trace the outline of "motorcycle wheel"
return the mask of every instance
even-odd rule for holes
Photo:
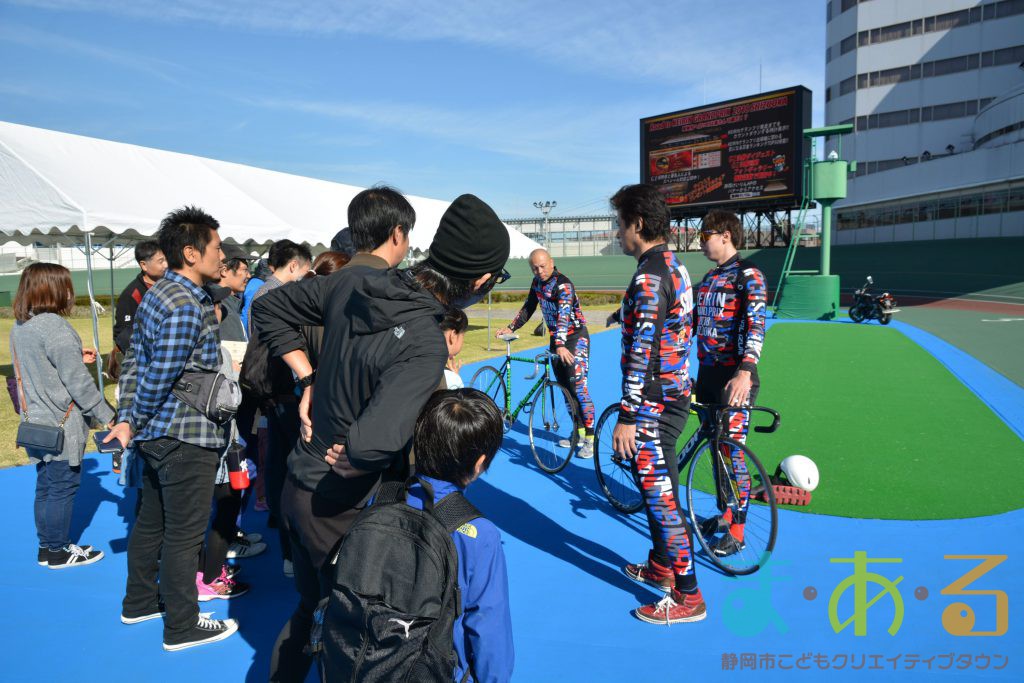
[[[849,317],[853,322],[857,323],[861,323],[864,319],[864,315],[860,305],[859,304],[851,306],[848,312]]]
[[[879,320],[882,325],[888,325],[892,318],[892,314],[882,314]]]

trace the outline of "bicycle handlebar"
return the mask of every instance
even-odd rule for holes
[[[552,355],[550,352],[546,351],[538,355],[534,359],[534,372],[523,379],[531,380],[538,376],[540,372],[540,364],[543,363],[547,365]]]
[[[725,424],[728,413],[741,411],[760,412],[764,412],[770,414],[773,418],[771,424],[766,426],[757,426],[753,428],[755,432],[764,433],[772,433],[776,431],[780,424],[780,415],[776,410],[763,406],[727,406],[721,405],[703,404],[693,401],[691,407],[701,407],[714,412],[716,416],[719,425]]]

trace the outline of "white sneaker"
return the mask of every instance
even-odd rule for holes
[[[293,561],[286,559],[283,562],[283,572],[285,576],[290,578],[294,576]]]
[[[592,459],[594,454],[593,447],[593,439],[584,439],[583,445],[581,446],[576,455],[578,458],[585,459]]]
[[[239,559],[253,557],[260,554],[266,550],[267,544],[263,542],[250,543],[241,538],[240,540],[230,545],[226,557],[229,559]]]
[[[557,445],[561,448],[569,448],[571,444],[571,440],[569,439],[565,439],[563,438],[558,441]]]

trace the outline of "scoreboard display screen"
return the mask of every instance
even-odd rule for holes
[[[802,166],[810,148],[802,133],[811,121],[811,93],[806,87],[795,87],[643,119],[640,123],[641,182],[653,184],[661,190],[674,216],[698,214],[716,206],[741,211],[762,208],[783,209],[799,207],[802,199]]]

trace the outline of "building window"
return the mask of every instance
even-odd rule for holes
[[[912,35],[912,25],[910,21],[883,27],[879,31],[878,40],[872,42],[886,42],[903,38],[908,37]]]
[[[996,66],[1006,64],[1015,64],[1024,61],[1024,46],[1018,46],[993,51],[993,65]]]
[[[840,53],[845,54],[856,49],[857,45],[857,35],[853,34],[842,40],[840,44]]]
[[[868,116],[858,116],[856,119],[856,127],[857,131],[864,131],[868,129]]]
[[[1024,0],[1003,0],[1000,2],[996,3],[996,17],[1001,18],[1018,14],[1024,13]]]
[[[978,113],[978,102],[974,100],[970,100],[965,102],[965,116],[972,116]]]
[[[831,47],[827,47],[826,50],[826,61],[827,63],[831,61],[832,57],[831,56]]]
[[[831,99],[831,88],[827,86],[825,94],[826,103],[827,101],[828,103]]]
[[[932,120],[932,107],[921,107],[921,122],[927,122]]]
[[[869,87],[869,74],[859,74],[857,77],[857,89],[863,89]]]
[[[983,109],[989,105],[996,98],[991,97],[987,98],[982,98],[979,103],[979,109]]]
[[[858,35],[858,46],[864,47],[870,43],[870,35],[869,31],[862,31],[856,35]]]
[[[964,102],[951,103],[953,104],[938,105],[932,106],[932,117],[935,121],[955,118],[959,118],[965,116],[966,107]]]
[[[981,213],[985,215],[992,214],[998,214],[1004,212],[1006,208],[1007,193],[1004,189],[1000,191],[988,192],[983,195]]]
[[[877,126],[881,128],[886,127],[892,127],[906,125],[909,123],[909,110],[901,110],[892,112],[884,113],[878,115]]]
[[[871,74],[871,86],[882,86],[900,82],[910,80],[910,67],[907,66],[875,72]]]
[[[958,202],[956,198],[950,199],[939,199],[936,214],[936,219],[939,220],[955,218],[957,217]]]
[[[854,91],[856,82],[854,77],[851,77],[844,80],[840,83],[840,95],[844,95]]]
[[[992,51],[988,51],[981,54],[981,64],[982,68],[993,66],[994,62],[994,54]]]
[[[980,5],[976,7],[970,8],[970,23],[976,23],[982,21],[982,9]]]
[[[846,11],[856,6],[858,1],[859,0],[841,0],[841,13]]]
[[[967,69],[970,70],[979,69],[979,54],[976,53],[967,55],[968,61]]]
[[[940,31],[952,29],[961,26],[965,26],[970,23],[969,10],[965,9],[960,11],[952,12],[936,16],[933,30]]]
[[[995,18],[996,12],[996,4],[998,4],[994,2],[988,4],[983,7],[984,13],[984,19],[989,20]]]
[[[826,8],[826,19],[829,23],[832,19],[832,4],[831,0],[828,0]]]
[[[934,61],[934,76],[939,76],[954,73],[962,72],[968,69],[968,57],[966,55],[962,56],[941,60]]]
[[[920,110],[916,108],[914,109],[908,110],[908,123],[913,124],[918,123],[920,119]]]

